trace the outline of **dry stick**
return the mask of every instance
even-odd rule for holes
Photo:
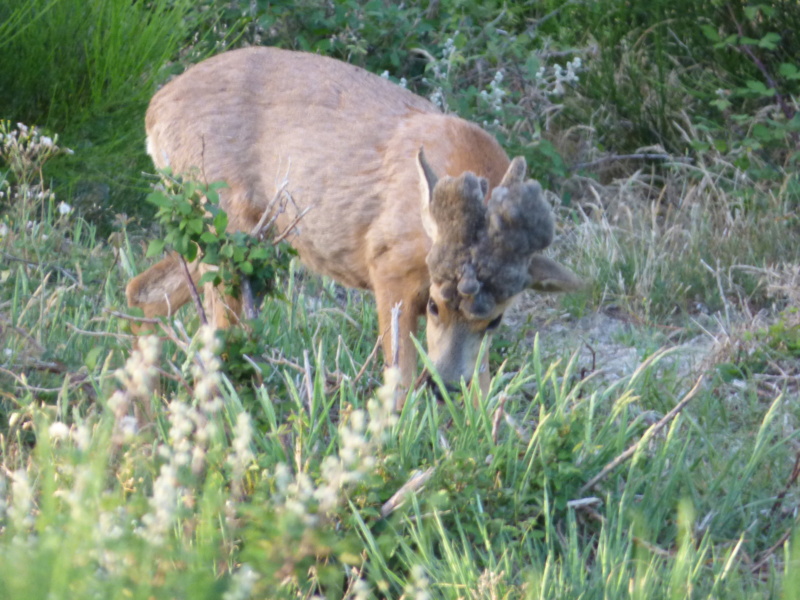
[[[577,163],[573,168],[573,170],[585,168],[590,168],[608,162],[626,160],[658,160],[678,162],[692,162],[692,159],[688,157],[679,157],[658,153],[635,153],[637,154],[614,155],[605,156],[588,162]]]
[[[136,339],[138,336],[131,334],[116,333],[112,332],[92,331],[79,328],[68,322],[64,324],[70,329],[81,335],[96,337],[112,337],[116,339]]]
[[[760,570],[773,554],[777,550],[790,538],[795,529],[795,524],[792,524],[781,536],[778,541],[762,553],[761,558],[750,567],[750,572],[755,573]]]
[[[205,312],[196,287],[189,271],[187,263],[185,259],[182,255],[179,255],[180,259],[190,292],[202,324],[207,325],[208,323]]]
[[[400,506],[408,495],[413,492],[420,490],[425,484],[431,478],[435,471],[435,467],[430,467],[426,470],[415,474],[386,502],[381,506],[381,515],[384,519]]]
[[[241,284],[242,302],[245,318],[249,320],[254,320],[259,316],[255,306],[255,301],[250,280],[248,277],[242,277]]]
[[[278,204],[285,193],[288,185],[288,180],[286,177],[280,185],[272,199],[267,205],[256,225],[250,230],[250,235],[259,239],[262,232],[262,227],[266,231],[271,227],[278,215],[282,211],[282,207],[273,214],[273,207]],[[242,289],[242,301],[245,318],[252,321],[258,317],[258,311],[255,304],[255,299],[253,295],[251,282],[249,277],[243,276],[241,285]]]
[[[250,235],[256,237],[260,234],[262,227],[264,227],[267,220],[270,216],[272,212],[272,208],[277,204],[284,194],[288,185],[288,179],[284,179],[278,188],[272,200],[268,204],[260,219],[254,228],[251,230]],[[274,216],[270,221],[269,225],[271,225],[274,220]]]
[[[104,307],[103,311],[112,316],[129,321],[148,324],[157,325],[162,322],[157,318],[143,317],[136,316],[123,313],[110,309]]]
[[[76,274],[74,275],[66,269],[57,265],[46,263],[40,263],[34,262],[14,256],[4,251],[0,251],[0,253],[9,260],[23,263],[29,266],[54,270],[58,271],[64,276],[69,279],[82,290],[86,288],[78,281]]]
[[[398,367],[399,363],[399,348],[400,344],[399,335],[399,318],[402,307],[402,301],[398,301],[391,309],[391,324],[392,362],[394,367]]]
[[[781,505],[790,488],[795,484],[800,476],[800,451],[796,453],[795,462],[789,480],[785,485],[782,491],[778,494],[774,503],[769,513],[770,518],[774,515]]]
[[[503,392],[500,397],[498,403],[493,419],[491,435],[494,444],[497,444],[500,422],[504,415],[505,414],[504,407],[508,399],[507,393]]]
[[[375,344],[371,352],[355,377],[352,382],[354,386],[365,373],[369,365],[375,358],[382,343],[383,335],[379,335],[377,339]]]
[[[612,471],[631,457],[676,416],[688,403],[698,391],[703,380],[704,376],[700,375],[693,387],[689,391],[674,408],[661,419],[647,430],[638,442],[634,443],[630,447],[604,467],[599,474],[594,477],[580,488],[579,494],[583,494],[603,479]]]
[[[309,358],[309,354],[306,348],[303,353],[305,372],[304,379],[306,386],[306,390],[308,401],[309,414],[311,414],[311,410],[313,399],[313,385],[311,379],[311,370]]]
[[[295,226],[314,206],[309,206],[304,209],[286,228],[280,235],[273,240],[273,245],[276,245],[285,239],[293,230]]]

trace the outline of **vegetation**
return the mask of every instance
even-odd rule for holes
[[[800,8],[788,1],[601,0],[391,2],[382,0],[174,1],[11,0],[0,9],[0,76],[0,598],[719,598],[800,598],[800,539],[797,526],[800,261],[798,118]],[[147,102],[158,85],[209,54],[241,44],[271,44],[329,54],[377,72],[486,127],[513,154],[524,154],[558,212],[558,257],[593,283],[587,292],[558,299],[526,298],[488,349],[495,374],[488,397],[473,405],[469,389],[437,400],[427,389],[409,392],[403,411],[395,414],[396,373],[383,370],[375,345],[376,320],[371,298],[304,273],[279,247],[222,234],[225,212],[204,213],[197,200],[212,193],[178,180],[153,192],[145,158],[142,121]],[[271,299],[254,319],[215,335],[193,306],[133,337],[122,290],[165,246],[190,258],[203,243],[216,281],[241,294],[242,274]],[[613,336],[580,329],[598,314],[618,325]],[[631,350],[635,360],[617,370],[609,348]],[[686,357],[700,346],[697,365]]]

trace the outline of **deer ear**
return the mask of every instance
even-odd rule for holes
[[[586,283],[575,275],[572,271],[545,256],[540,254],[537,254],[532,257],[529,269],[529,273],[531,278],[529,286],[535,290],[543,292],[567,292],[576,291],[586,288]]]
[[[420,203],[422,222],[426,232],[431,240],[435,242],[438,238],[438,227],[431,214],[431,203],[433,195],[433,191],[438,179],[432,168],[427,161],[425,157],[423,148],[420,147],[417,157],[417,168],[419,173]]]
[[[520,183],[524,182],[527,168],[526,160],[521,156],[516,156],[511,162],[499,186],[502,187],[507,187],[515,183]]]

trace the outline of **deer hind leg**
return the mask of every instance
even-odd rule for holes
[[[191,298],[180,256],[171,252],[168,256],[131,280],[126,287],[126,294],[129,306],[142,309],[145,317],[150,318],[172,315]],[[193,263],[188,265],[190,275],[195,283],[201,277],[197,263]]]
[[[125,289],[129,306],[142,309],[145,317],[150,318],[173,315],[178,309],[191,300],[192,296],[187,282],[186,271],[181,263],[181,257],[177,253],[172,253],[130,281]],[[208,321],[218,328],[226,328],[238,321],[240,303],[238,299],[226,295],[209,283],[205,283],[198,291],[204,293],[204,309]],[[211,267],[195,261],[186,264],[192,281],[196,285],[202,276]],[[136,332],[144,332],[148,326],[133,326]]]

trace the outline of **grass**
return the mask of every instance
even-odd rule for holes
[[[447,100],[526,156],[550,156],[538,165],[564,202],[551,195],[560,219],[555,254],[592,282],[588,291],[558,300],[527,297],[490,348],[494,376],[488,396],[472,404],[470,389],[436,398],[427,390],[411,391],[400,414],[391,411],[397,386],[374,355],[376,318],[371,297],[320,280],[294,264],[281,278],[284,299],[271,300],[258,321],[221,339],[201,327],[190,306],[159,328],[159,337],[133,337],[123,317],[125,283],[148,265],[144,247],[154,234],[122,215],[101,219],[81,205],[80,183],[92,172],[94,151],[107,165],[136,163],[136,129],[115,127],[138,114],[179,49],[202,50],[184,39],[193,14],[188,4],[90,3],[91,17],[82,22],[71,3],[41,1],[0,24],[0,50],[29,46],[32,61],[63,60],[64,82],[30,70],[31,117],[60,133],[75,155],[45,154],[44,132],[30,133],[27,159],[3,145],[0,196],[0,597],[5,598],[634,598],[795,598],[800,592],[797,580],[798,267],[796,178],[787,152],[743,132],[739,145],[718,142],[734,137],[683,81],[704,69],[698,35],[684,38],[661,3],[659,27],[626,33],[623,2],[598,16],[584,3],[541,2],[536,31],[518,7],[443,1],[437,16],[411,2],[407,12],[387,8],[395,54],[360,51],[380,46],[381,5],[346,2],[270,26],[268,8],[240,27],[249,36],[286,36],[302,26],[306,47],[327,41],[330,51],[379,65],[406,65],[410,85],[419,84],[419,63],[403,63],[408,41],[427,45],[444,78],[429,64],[425,94],[439,87]],[[597,40],[641,40],[592,60],[592,46],[564,22],[598,26]],[[631,75],[646,103],[619,108],[634,117],[636,134],[623,117],[601,110],[598,94],[614,92],[634,105]],[[557,97],[553,61],[584,56],[578,82]],[[55,57],[51,41],[56,29],[83,32],[83,46]],[[500,112],[479,100],[500,67],[506,71]],[[580,329],[595,313],[625,324],[608,332]],[[634,350],[623,367],[609,367],[614,349]],[[698,366],[686,360],[699,338],[706,349]],[[617,90],[588,89],[587,81],[619,81]],[[552,36],[531,54],[532,30]],[[642,148],[652,132],[670,148]],[[744,130],[773,119],[754,111]],[[498,20],[479,37],[470,35],[488,17]],[[21,76],[23,59],[0,77]],[[629,152],[661,155],[658,159],[625,158]],[[55,87],[71,85],[71,95],[56,98]],[[683,398],[688,401],[680,414],[665,418]],[[621,130],[628,132],[617,147],[608,145]],[[109,139],[98,148],[75,141]],[[90,23],[107,23],[104,29],[79,30]],[[663,63],[646,62],[656,48]],[[125,32],[146,25],[138,39]],[[49,177],[64,167],[64,182]]]

